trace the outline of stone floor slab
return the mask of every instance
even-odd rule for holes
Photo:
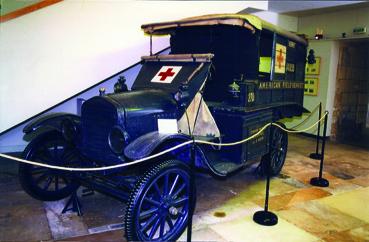
[[[94,195],[84,197],[80,197],[80,201],[82,205],[82,212],[84,210],[83,221],[89,229],[92,228],[101,226],[109,224],[113,224],[122,223],[124,219],[124,216],[126,205],[122,202],[115,199],[99,193],[95,193]]]
[[[360,227],[353,229],[344,231],[336,233],[332,233],[329,235],[323,238],[324,241],[329,242],[345,241],[356,242],[368,242],[369,240],[369,224],[365,226]]]
[[[63,215],[62,211],[65,206],[67,199],[57,201],[49,202],[44,202],[44,206],[49,225],[52,235],[53,239],[60,239],[79,236],[85,235],[89,234],[88,233],[87,227],[83,221],[83,218],[79,216],[73,212],[68,212]]]
[[[356,218],[341,212],[338,210],[329,206],[319,203],[319,200],[315,200],[313,201],[309,201],[302,203],[297,204],[285,210],[279,211],[277,213],[280,217],[304,230],[321,238],[329,237],[333,234],[359,227],[365,225],[365,222]]]
[[[335,195],[321,199],[319,202],[337,209],[344,213],[348,214],[366,222],[369,223],[369,187],[357,189],[356,190]]]
[[[68,239],[56,240],[59,242],[67,241],[70,242],[124,242],[128,241],[124,238],[124,234],[122,230],[114,230],[116,231],[111,231],[97,234],[81,236],[69,238]]]
[[[0,241],[33,241],[48,240],[52,239],[44,209],[41,202],[29,197],[24,191],[18,191],[14,192],[9,192],[1,194],[0,203]]]
[[[249,241],[258,242],[280,241],[281,242],[310,242],[317,241],[320,239],[311,234],[280,218],[277,225],[273,226],[264,226],[257,224],[252,220],[252,216],[249,216],[242,218],[225,223],[221,223],[214,225],[210,226],[210,227],[228,241],[239,242]]]
[[[192,233],[192,237],[191,237],[193,242],[226,242],[230,241],[222,237],[217,233],[213,230],[209,228],[205,228],[198,230],[194,230]],[[187,241],[187,229],[177,241],[182,242]]]
[[[252,216],[255,212],[264,209],[252,202],[238,203],[232,203],[228,202],[226,204],[210,210],[198,213],[194,216],[194,220],[193,229],[201,229],[210,225],[220,223],[228,222],[240,218],[238,217]]]
[[[279,210],[288,208],[295,204],[311,200],[313,200],[332,195],[330,193],[319,188],[312,187],[310,188],[300,189],[300,190],[288,193],[275,196],[271,196],[269,199],[269,209],[272,210]],[[265,199],[257,199],[259,200],[254,200],[255,203],[263,207]]]
[[[349,180],[350,183],[358,185],[364,187],[369,187],[369,175],[365,175],[363,176],[359,176],[353,179]]]

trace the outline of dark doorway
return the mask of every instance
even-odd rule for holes
[[[360,40],[341,41],[339,49],[339,57],[337,73],[336,92],[335,97],[332,130],[332,138],[341,143],[346,143],[367,148],[369,149],[369,63],[369,39],[358,39]]]

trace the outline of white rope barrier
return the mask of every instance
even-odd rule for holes
[[[47,168],[54,169],[69,171],[100,171],[114,169],[134,165],[160,156],[182,147],[190,144],[194,142],[200,144],[204,144],[218,146],[232,146],[244,143],[255,138],[265,131],[265,129],[271,125],[273,125],[288,133],[299,133],[304,132],[311,129],[319,123],[323,121],[328,114],[326,110],[324,115],[317,121],[312,125],[302,130],[293,130],[287,129],[283,127],[277,123],[269,123],[263,126],[258,132],[251,136],[242,140],[236,142],[226,143],[217,143],[201,140],[190,140],[170,148],[160,152],[144,158],[125,163],[110,166],[100,167],[86,168],[66,167],[46,164],[27,160],[8,155],[0,153],[0,157],[28,164]]]
[[[286,132],[291,133],[299,133],[304,132],[311,129],[318,124],[318,123],[323,121],[328,112],[326,111],[324,115],[317,121],[312,125],[302,130],[293,130],[287,129],[283,127],[277,123],[269,123],[263,126],[258,132],[251,136],[243,140],[231,143],[215,143],[207,141],[195,140],[196,143],[200,143],[205,144],[217,146],[231,146],[240,144],[248,141],[260,135],[268,126],[273,125],[281,129]]]
[[[53,169],[72,171],[99,171],[113,169],[124,167],[140,163],[150,159],[152,159],[172,151],[189,144],[194,143],[192,142],[194,141],[190,140],[175,146],[168,149],[155,154],[147,157],[130,162],[121,164],[103,167],[85,168],[64,167],[60,166],[50,165],[37,162],[33,161],[26,160],[19,158],[7,155],[0,153],[0,156],[4,158],[10,159],[24,163]]]
[[[311,129],[316,126],[320,121],[321,123],[328,114],[328,111],[325,111],[324,115],[317,121],[314,124],[307,128],[300,130],[295,130],[287,129],[281,126],[277,123],[272,123],[272,125],[276,126],[285,131],[289,133],[300,133],[305,132]]]
[[[236,142],[228,143],[216,143],[207,141],[199,140],[195,140],[196,143],[211,145],[216,146],[232,146],[244,143],[255,138],[261,134],[268,126],[272,125],[272,123],[267,123],[269,124],[264,125],[258,132],[251,136],[242,140]]]
[[[294,126],[289,128],[290,130],[294,130],[307,122],[316,112],[317,111],[319,110],[320,102],[310,113],[308,117],[298,124]]]

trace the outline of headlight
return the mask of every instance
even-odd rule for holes
[[[108,140],[109,144],[110,147],[113,152],[118,155],[123,153],[126,142],[126,134],[120,126],[114,126],[111,130],[109,134]]]

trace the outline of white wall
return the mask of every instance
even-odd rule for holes
[[[340,38],[342,33],[345,32],[347,37],[353,37],[352,31],[354,27],[365,27],[369,28],[369,7],[361,8],[347,10],[343,10],[335,12],[299,17],[298,28],[299,32],[306,34],[312,38],[316,33],[316,28],[323,29],[323,33],[326,38]],[[368,32],[364,35],[368,36]]]
[[[261,11],[259,12],[254,13],[254,14],[262,19],[280,27],[286,30],[293,32],[297,32],[298,28],[298,17],[294,16],[290,16],[282,14],[280,14],[268,11]]]
[[[62,101],[71,96],[140,60],[140,56],[149,54],[149,38],[145,37],[140,28],[141,24],[150,22],[163,21],[204,14],[229,12],[234,13],[248,7],[266,10],[268,5],[267,1],[214,1],[107,1],[103,0],[95,1],[70,0],[61,2],[51,6],[1,24],[0,33],[0,132]],[[154,39],[154,52],[169,46],[167,38]]]
[[[329,136],[331,134],[331,130],[333,118],[334,107],[335,91],[336,93],[337,72],[339,57],[339,42],[337,41],[332,41],[331,43],[330,50],[331,48],[330,62],[328,72],[328,86],[326,94],[326,109],[329,113],[328,118],[327,132]]]
[[[57,106],[50,110],[44,114],[59,112],[63,112],[77,114],[77,100],[81,98],[82,99],[87,100],[99,94],[99,88],[104,87],[107,93],[112,93],[114,89],[114,85],[119,77],[123,75],[126,79],[127,86],[130,88],[136,78],[141,67],[141,65],[136,65],[127,69],[126,68],[124,72],[120,72],[111,77],[100,84],[65,102]],[[0,153],[17,152],[22,152],[28,143],[28,141],[23,139],[24,134],[22,130],[26,124],[23,124],[11,130],[0,136]]]
[[[318,95],[316,96],[304,95],[304,107],[311,111],[321,102],[323,111],[326,110],[329,112],[327,130],[328,137],[331,133],[331,128],[333,109],[335,89],[337,67],[338,63],[338,56],[339,50],[337,41],[327,40],[318,40],[320,41],[310,40],[308,50],[312,48],[315,52],[315,56],[321,58],[320,74],[315,76],[311,75],[311,77],[319,77],[319,86]],[[284,120],[287,127],[292,127],[298,124],[308,117],[310,115],[304,115],[299,118],[295,118],[292,120],[288,119]],[[307,123],[299,128],[300,129],[308,127],[317,121],[318,117],[318,113],[315,113]],[[305,133],[316,134],[317,127],[313,128]]]
[[[299,17],[298,20],[298,32],[302,34],[306,34],[311,38],[316,34],[316,28],[324,29],[323,32],[325,39],[321,40],[310,40],[308,49],[314,49],[315,55],[321,57],[321,72],[319,76],[319,91],[318,96],[304,96],[304,106],[311,110],[321,101],[323,105],[323,109],[329,111],[327,133],[329,136],[331,132],[332,116],[334,109],[334,102],[336,83],[336,78],[339,53],[339,42],[341,38],[341,34],[345,31],[347,38],[355,37],[352,33],[353,28],[360,26],[369,28],[369,7],[363,8],[353,9],[321,14]],[[286,123],[290,128],[303,120],[301,118],[295,118],[295,119]],[[307,133],[316,134],[316,128],[307,132]],[[306,127],[313,123],[313,121],[307,123],[304,127]],[[367,36],[369,39],[368,33],[361,37]],[[315,115],[312,119],[317,120]],[[306,119],[306,116],[301,117]]]

